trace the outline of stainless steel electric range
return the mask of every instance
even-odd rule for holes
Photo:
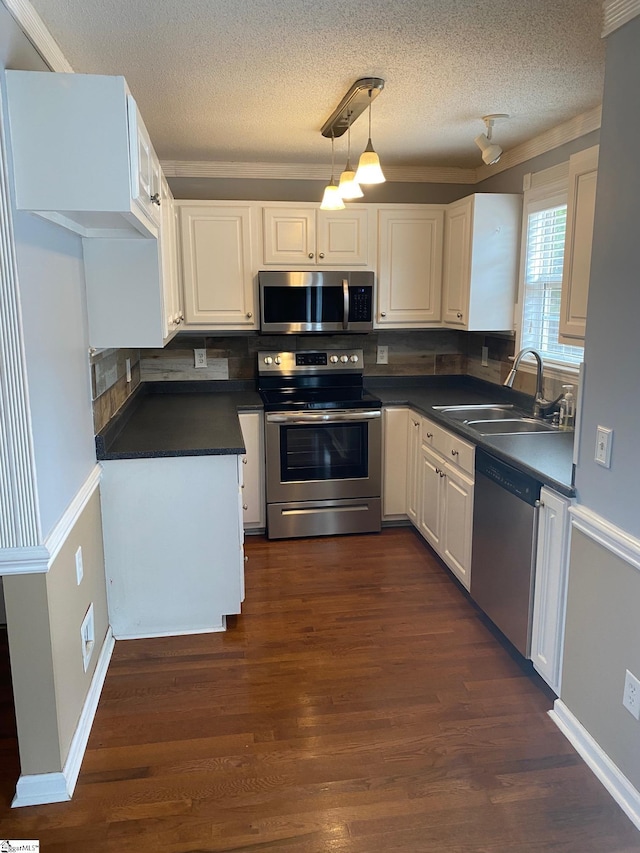
[[[309,350],[293,352],[258,352],[258,386],[265,408],[267,535],[272,539],[380,531],[381,525],[381,402],[363,387],[363,350],[349,348],[341,350]]]

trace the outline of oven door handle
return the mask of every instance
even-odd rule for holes
[[[266,423],[298,424],[317,423],[335,423],[353,421],[364,421],[378,419],[381,417],[381,410],[364,410],[366,411],[332,412],[302,412],[287,414],[289,413],[266,413]]]
[[[345,277],[342,281],[343,295],[343,329],[348,329],[349,321],[349,286],[348,281]]]

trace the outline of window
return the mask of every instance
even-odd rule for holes
[[[566,345],[558,342],[567,207],[566,192],[542,193],[538,190],[525,199],[524,255],[522,266],[522,323],[520,333],[520,348],[532,347],[537,350],[545,361],[551,361],[559,366],[578,365],[583,359],[583,347]]]

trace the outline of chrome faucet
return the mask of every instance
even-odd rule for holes
[[[526,348],[519,351],[515,357],[513,365],[503,384],[505,386],[512,388],[518,368],[522,359],[525,355],[530,354],[534,356],[537,362],[536,379],[536,388],[533,412],[533,417],[543,418],[549,403],[544,397],[543,392],[543,363],[540,355],[534,348]]]

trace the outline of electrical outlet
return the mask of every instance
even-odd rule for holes
[[[382,345],[377,345],[377,355],[376,364],[388,364],[388,346]]]
[[[488,346],[482,346],[482,351],[481,362],[482,366],[488,366]]]
[[[75,554],[75,560],[76,572],[77,584],[79,585],[83,578],[83,563],[82,548],[83,547],[79,546]]]
[[[95,636],[94,613],[93,603],[91,603],[88,609],[81,626],[81,632],[82,654],[84,671],[87,671],[95,645]]]
[[[595,457],[595,462],[607,468],[611,468],[611,449],[613,433],[613,429],[598,426],[597,431]]]
[[[126,381],[127,383],[131,383],[132,379],[131,368],[131,359],[127,358],[125,362],[126,376]]]
[[[623,698],[623,706],[638,720],[640,720],[640,681],[628,670],[626,669]]]
[[[207,353],[206,349],[202,348],[203,349],[194,349],[194,364],[195,368],[206,368],[207,364]]]

